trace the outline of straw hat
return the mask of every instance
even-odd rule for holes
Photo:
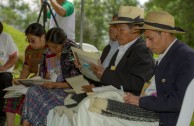
[[[151,30],[162,31],[166,32],[179,34],[184,33],[186,32],[182,29],[177,27],[175,27],[175,24],[174,17],[167,12],[163,11],[155,11],[148,13],[148,14],[145,19],[143,27],[137,29],[145,29],[143,30],[147,29]]]
[[[141,8],[136,7],[132,6],[120,6],[118,15],[118,19],[117,21],[113,21],[108,24],[112,24],[127,23],[132,23],[143,24],[144,18],[144,10]]]

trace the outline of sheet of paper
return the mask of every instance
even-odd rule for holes
[[[88,81],[87,80],[83,78],[83,75],[79,75],[74,77],[68,78],[66,78],[66,80],[71,86],[74,90],[76,94],[84,93],[83,89],[82,91],[82,86],[85,85],[89,85]]]
[[[6,92],[6,93],[4,97],[5,98],[14,98],[19,97],[23,95],[22,93],[16,93],[16,91],[10,91]]]
[[[77,48],[71,47],[71,48],[73,52],[74,56],[79,63],[80,63],[82,67],[81,66],[80,72],[87,77],[95,81],[99,81],[98,82],[100,81],[93,72],[94,71],[90,70],[90,65],[88,64],[93,63],[97,65],[101,65],[100,56],[98,53],[91,52],[87,52]]]
[[[20,84],[21,85],[15,85],[8,87],[2,90],[5,91],[13,91],[18,90],[24,88],[25,88],[25,86]]]
[[[100,92],[111,91],[115,91],[119,90],[111,85],[107,86],[105,86],[92,88],[93,92]]]
[[[29,88],[25,86],[20,84],[21,85],[16,85],[8,87],[4,89],[3,90],[3,91],[7,91],[4,97],[5,98],[12,98],[19,97],[24,94],[26,94],[26,93],[28,89]]]
[[[26,94],[27,90],[28,92],[29,87],[25,87],[21,89],[14,91],[17,93]]]

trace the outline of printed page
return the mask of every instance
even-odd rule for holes
[[[87,77],[95,81],[99,81],[98,82],[100,81],[93,72],[94,71],[90,70],[90,65],[88,64],[93,63],[97,65],[101,65],[100,56],[100,55],[96,53],[83,51],[83,50],[72,47],[71,48],[73,52],[74,56],[79,63],[80,63],[82,67],[81,66],[80,72]]]
[[[85,85],[89,85],[88,81],[87,80],[83,78],[83,75],[79,75],[74,77],[68,78],[66,80],[71,86],[77,95],[78,94],[84,93],[83,89],[82,91],[82,86]]]

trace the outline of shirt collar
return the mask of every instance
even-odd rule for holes
[[[164,53],[160,54],[157,60],[158,61],[160,62],[166,54],[168,51],[170,49],[177,39],[175,39],[168,47],[165,51]]]
[[[130,42],[124,45],[120,45],[118,48],[119,50],[122,49],[127,49],[133,44],[134,44],[139,37]]]

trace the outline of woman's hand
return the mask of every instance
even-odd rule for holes
[[[18,79],[13,79],[12,82],[14,85],[19,85],[20,83],[19,84]]]
[[[45,83],[41,85],[42,87],[50,89],[55,88],[56,88],[55,82],[48,82],[50,83]]]
[[[59,88],[69,88],[70,86],[65,82],[47,82],[49,83],[45,83],[41,85],[42,87],[50,89]]]

